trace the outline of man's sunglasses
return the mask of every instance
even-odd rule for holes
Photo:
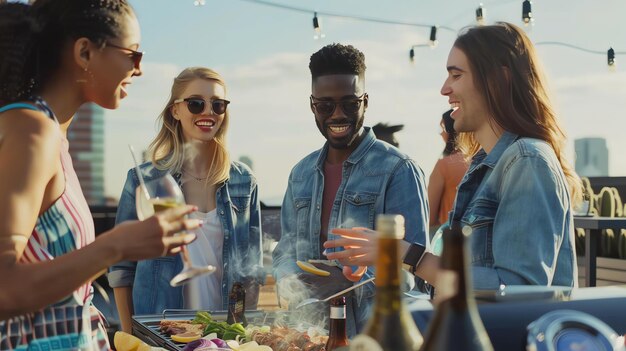
[[[127,51],[129,52],[129,56],[133,63],[133,67],[137,70],[141,69],[140,68],[140,64],[144,54],[144,52],[136,51],[129,48],[124,47],[116,45],[109,43],[104,44],[108,47],[110,47],[122,50]]]
[[[316,112],[320,117],[325,118],[330,117],[335,111],[337,105],[340,105],[343,112],[348,116],[353,116],[357,114],[366,95],[365,93],[360,96],[354,99],[347,99],[338,101],[330,100],[320,100],[312,95],[310,97],[310,101]]]
[[[205,112],[207,103],[204,99],[195,97],[180,99],[174,100],[174,104],[182,102],[187,102],[187,107],[190,113],[195,114],[201,114]],[[217,115],[221,115],[225,113],[228,105],[230,101],[223,99],[211,99],[209,102],[210,109],[212,114]]]

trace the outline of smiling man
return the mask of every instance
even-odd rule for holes
[[[310,98],[310,106],[315,118],[315,123],[326,141],[323,147],[304,158],[292,170],[283,203],[281,216],[282,234],[280,241],[274,252],[274,274],[278,282],[279,294],[286,298],[294,297],[280,292],[283,282],[296,278],[304,283],[313,297],[324,298],[362,279],[374,276],[370,268],[317,266],[331,273],[327,278],[303,272],[295,262],[313,259],[323,259],[323,243],[335,236],[329,230],[339,227],[363,227],[373,229],[376,215],[386,213],[403,215],[406,220],[406,241],[425,244],[428,219],[428,209],[423,173],[409,157],[387,143],[377,140],[371,128],[362,126],[369,99],[365,89],[365,66],[363,53],[349,45],[333,44],[324,47],[311,56],[309,67],[312,75],[312,94]],[[373,300],[374,286],[370,283],[347,297],[347,314],[348,334],[353,335],[361,330],[369,315],[369,309]]]

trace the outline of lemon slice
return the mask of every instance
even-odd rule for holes
[[[329,276],[330,272],[320,269],[311,264],[307,262],[299,261],[295,262],[303,271],[314,274],[320,276]]]
[[[183,343],[188,343],[199,339],[203,336],[201,334],[188,332],[186,333],[171,335],[171,339],[176,342]]]
[[[117,350],[124,351],[133,351],[140,347],[144,343],[140,339],[130,334],[121,331],[117,331],[114,336],[114,345]]]

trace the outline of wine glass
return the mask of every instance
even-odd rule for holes
[[[136,191],[136,203],[137,215],[140,220],[148,218],[161,211],[185,205],[185,200],[182,191],[171,174],[167,173],[165,176],[146,182],[138,187]],[[176,287],[185,284],[191,279],[201,275],[214,273],[216,269],[213,265],[203,266],[194,266],[191,261],[186,246],[182,245],[180,251],[184,266],[182,271],[172,278],[169,285]]]

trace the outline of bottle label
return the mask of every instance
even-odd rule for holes
[[[355,337],[350,343],[349,351],[383,351],[382,347],[378,343],[375,339],[363,334],[360,334]]]
[[[336,306],[331,306],[330,311],[330,318],[333,319],[346,319],[346,308],[345,306],[341,306],[335,307]]]
[[[457,294],[459,289],[458,284],[458,276],[456,272],[451,270],[440,270],[437,277],[436,301],[439,302],[447,300],[451,298]]]

